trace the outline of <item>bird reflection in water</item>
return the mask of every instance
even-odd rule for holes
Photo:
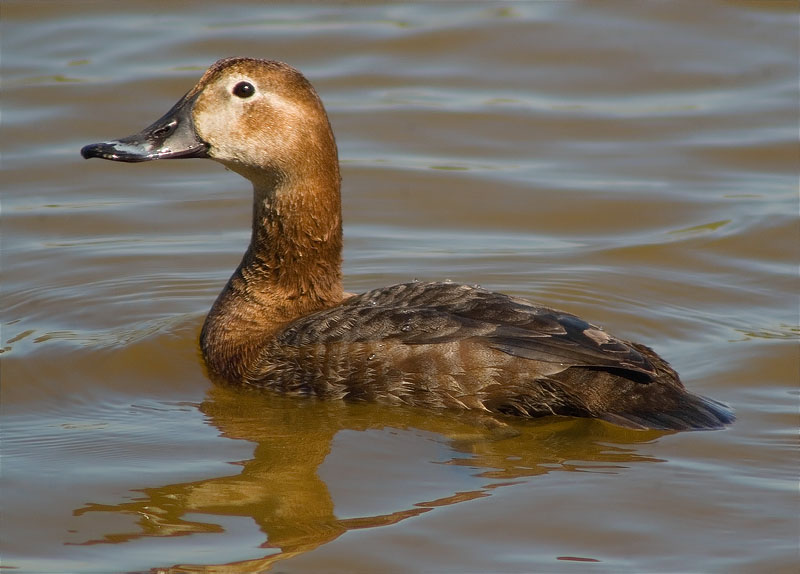
[[[224,437],[256,444],[252,459],[239,463],[242,472],[233,475],[138,490],[143,496],[113,505],[91,503],[74,511],[76,517],[105,512],[138,517],[138,532],[108,533],[99,538],[83,541],[81,545],[125,543],[148,537],[169,537],[226,532],[221,524],[187,519],[187,515],[230,517],[250,517],[267,538],[260,548],[270,549],[259,558],[216,565],[185,564],[152,569],[159,573],[220,570],[229,573],[249,573],[270,568],[275,563],[310,551],[352,530],[387,526],[444,506],[489,496],[493,489],[513,485],[529,477],[556,471],[618,472],[633,463],[662,461],[636,452],[635,446],[663,436],[666,432],[629,430],[591,419],[556,418],[533,420],[506,418],[501,420],[464,413],[397,407],[388,410],[379,405],[295,400],[270,394],[215,386],[199,409]],[[354,518],[337,518],[331,493],[317,470],[329,454],[334,436],[341,430],[368,431],[390,428],[419,430],[432,433],[448,444],[452,457],[439,463],[469,467],[485,483],[470,491],[460,491],[432,500],[422,500],[393,512]],[[351,483],[360,479],[351,475],[345,478]]]

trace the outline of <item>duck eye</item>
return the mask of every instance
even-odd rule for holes
[[[243,81],[236,84],[233,88],[232,93],[238,97],[243,99],[251,97],[255,92],[255,87],[250,83],[246,81]]]

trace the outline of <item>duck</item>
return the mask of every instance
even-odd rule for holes
[[[283,62],[245,57],[219,59],[165,115],[135,135],[82,147],[82,157],[124,162],[196,158],[212,159],[253,183],[252,234],[246,252],[206,317],[198,340],[204,362],[212,380],[296,396],[330,400],[363,401],[437,409],[458,409],[495,417],[586,417],[633,429],[680,430],[720,429],[736,418],[727,405],[688,391],[673,368],[648,346],[619,338],[572,314],[469,284],[413,281],[351,295],[343,290],[341,182],[337,145],[325,108],[313,85],[300,71]]]

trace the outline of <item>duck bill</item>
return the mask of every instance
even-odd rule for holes
[[[207,158],[208,144],[200,139],[195,130],[192,115],[192,108],[198,94],[189,93],[182,98],[162,117],[139,133],[121,139],[87,145],[81,149],[81,155],[87,159],[94,157],[123,162],[140,162],[161,159],[196,158]]]

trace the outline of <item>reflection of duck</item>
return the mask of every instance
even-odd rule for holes
[[[75,545],[124,544],[143,539],[236,531],[240,536],[208,539],[209,548],[223,548],[234,556],[247,556],[251,559],[215,566],[186,564],[152,571],[249,573],[267,571],[278,562],[298,556],[330,542],[349,531],[390,526],[439,508],[489,496],[497,489],[511,487],[521,480],[554,472],[624,473],[626,468],[660,461],[641,448],[664,434],[657,431],[633,431],[588,420],[551,419],[539,421],[512,420],[498,441],[497,429],[488,429],[468,413],[444,413],[434,417],[429,410],[403,407],[387,409],[377,405],[314,401],[301,404],[289,398],[214,386],[199,409],[223,438],[252,443],[253,456],[234,465],[227,476],[138,488],[115,504],[90,503],[73,511],[83,521],[76,524]],[[320,465],[328,459],[335,435],[345,430],[374,433],[364,439],[372,445],[389,436],[397,440],[389,465],[350,448],[356,442],[352,435],[333,449],[333,466],[320,473]],[[355,511],[336,494],[356,489],[360,507],[385,508],[381,514]],[[263,556],[252,558],[252,543],[259,538],[248,530],[253,523],[265,537]],[[452,476],[444,466],[467,467],[457,487],[449,488]],[[136,520],[136,525],[120,532],[119,521],[104,517],[108,515]],[[410,467],[420,480],[405,481],[397,477]],[[363,489],[365,481],[373,487]]]
[[[575,316],[471,286],[446,283],[413,283],[381,288],[355,297],[343,292],[341,284],[341,229],[340,178],[336,145],[323,105],[305,76],[284,63],[234,57],[217,62],[166,115],[135,136],[83,147],[82,156],[132,162],[171,158],[205,157],[215,159],[254,183],[253,237],[244,258],[210,311],[201,334],[201,349],[211,373],[226,381],[270,388],[292,395],[371,400],[393,404],[459,408],[527,416],[559,415],[593,417],[635,428],[685,429],[718,428],[734,418],[722,404],[688,393],[671,367],[648,347],[615,338]]]

